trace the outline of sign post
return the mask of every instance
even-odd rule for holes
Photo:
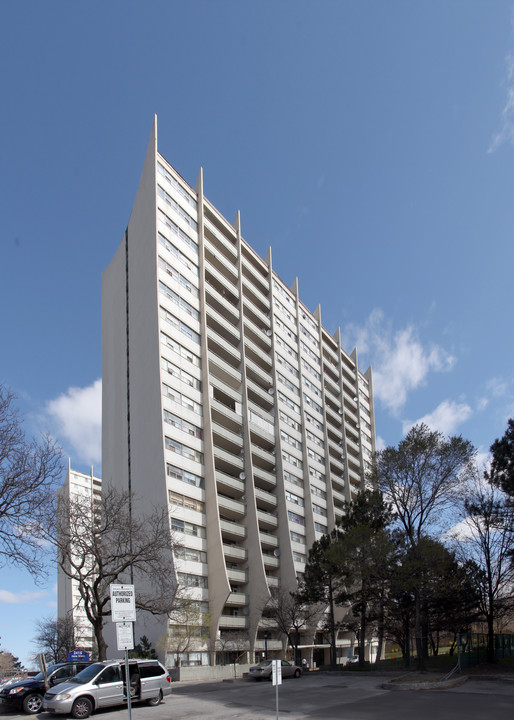
[[[128,651],[134,649],[133,624],[136,620],[135,595],[135,590],[134,585],[120,585],[110,584],[111,604],[111,620],[116,623],[117,650],[124,650],[125,656],[125,687],[127,702],[129,720],[131,720],[131,704]]]
[[[281,660],[272,660],[272,683],[276,688],[276,719],[279,720],[279,703],[278,686],[282,683],[282,679]]]

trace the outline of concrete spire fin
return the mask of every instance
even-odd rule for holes
[[[319,304],[313,314],[317,321],[321,324],[321,305]]]
[[[296,277],[290,289],[298,299],[299,287],[298,277]]]
[[[355,347],[350,356],[353,361],[354,361],[356,366],[358,366],[358,359],[357,348]]]
[[[199,195],[203,196],[203,167],[200,167],[200,168],[196,182],[195,187],[195,192]]]
[[[341,330],[339,326],[336,331],[333,336],[333,337],[340,347],[341,345]]]
[[[270,245],[264,259],[265,262],[268,266],[270,269],[272,266],[272,250]]]
[[[233,227],[240,236],[241,232],[241,214],[239,209],[236,214],[236,216],[232,224]]]

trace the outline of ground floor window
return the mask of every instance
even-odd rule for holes
[[[185,667],[192,666],[198,666],[209,665],[209,652],[187,652],[185,653],[167,653],[166,663],[167,667],[177,667],[181,666]]]

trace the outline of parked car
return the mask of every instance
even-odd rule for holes
[[[1,691],[6,687],[13,684],[18,682],[24,679],[24,675],[20,675],[18,676],[0,679],[0,691]]]
[[[41,711],[46,688],[45,687],[44,674],[41,672],[30,678],[26,678],[4,686],[0,690],[0,701],[29,714],[35,714]],[[48,685],[53,686],[68,680],[86,667],[92,663],[85,662],[69,662],[56,664],[48,666],[47,671],[47,681]]]
[[[85,720],[95,709],[125,704],[127,700],[125,677],[125,660],[111,660],[110,661],[96,662],[83,670],[67,682],[49,690],[44,697],[43,708],[51,712],[70,714],[79,720]],[[156,660],[132,659],[129,663],[129,686],[131,701],[146,701],[151,705],[158,705],[165,696],[171,694],[171,679],[167,670]]]
[[[272,675],[272,660],[264,660],[258,664],[250,667],[249,670],[249,676],[254,678],[257,680],[261,680],[262,678],[271,679]],[[282,678],[292,677],[299,678],[302,674],[302,669],[298,666],[281,659]]]

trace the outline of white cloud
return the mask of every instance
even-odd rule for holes
[[[15,593],[5,590],[0,590],[0,602],[3,603],[12,604],[29,603],[35,600],[37,600],[48,595],[47,591],[35,591],[31,592],[27,591],[19,593]]]
[[[376,450],[379,451],[383,450],[387,447],[385,441],[381,436],[377,436],[376,439]]]
[[[90,386],[83,388],[71,387],[63,394],[48,403],[47,408],[48,413],[57,425],[57,434],[65,439],[70,445],[73,452],[74,460],[90,464],[101,464],[101,429],[102,397],[102,382],[99,378]]]
[[[509,54],[506,59],[507,69],[507,75],[505,83],[507,94],[505,105],[502,111],[501,118],[502,126],[500,131],[494,135],[488,149],[488,153],[493,153],[505,142],[514,144],[514,56]]]
[[[444,436],[454,434],[458,426],[467,420],[471,416],[473,411],[469,405],[445,400],[431,413],[427,414],[415,421],[404,421],[403,426],[403,432],[407,433],[413,425],[423,423],[433,430],[441,432]]]
[[[438,345],[424,346],[418,337],[415,327],[411,325],[397,331],[393,331],[391,324],[384,319],[383,311],[375,308],[370,315],[364,327],[358,328],[350,325],[347,332],[353,336],[359,353],[369,356],[373,367],[373,386],[375,395],[392,413],[397,414],[405,404],[409,393],[423,384],[429,372],[442,372],[451,370],[455,363],[455,358]]]

